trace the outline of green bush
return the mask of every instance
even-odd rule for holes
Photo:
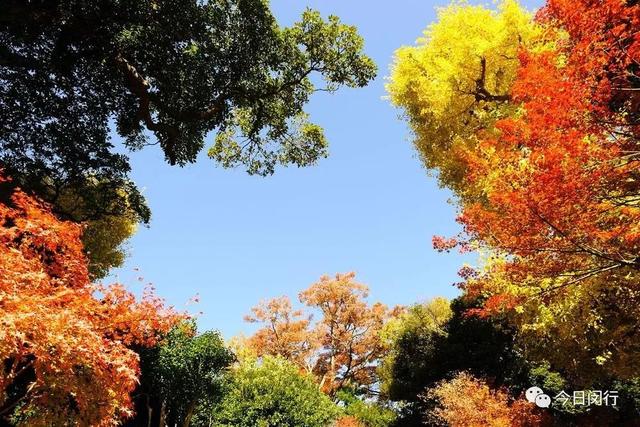
[[[339,414],[339,408],[325,395],[320,390],[311,378],[301,373],[296,366],[280,358],[266,357],[259,360],[244,361],[230,376],[225,386],[224,398],[215,406],[210,414],[200,414],[199,425],[206,426],[251,427],[328,427]]]

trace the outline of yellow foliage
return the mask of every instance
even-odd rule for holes
[[[126,252],[123,246],[124,242],[130,238],[137,231],[137,221],[125,216],[108,216],[98,220],[87,222],[85,231],[82,239],[88,257],[90,261],[89,268],[92,277],[99,278],[106,276],[111,268],[121,266],[126,258]]]
[[[251,346],[250,339],[242,334],[231,337],[226,344],[227,348],[231,350],[240,364],[257,360],[258,359],[258,355],[254,348]]]
[[[393,317],[386,322],[380,333],[381,339],[386,345],[390,345],[406,330],[412,328],[422,328],[430,330],[440,330],[443,326],[452,316],[452,312],[449,299],[442,297],[436,297],[423,304],[418,304],[408,308],[398,315]]]
[[[115,202],[121,205],[120,210],[124,212],[122,215],[104,214],[95,219],[87,218],[87,204],[83,195],[71,190],[66,190],[58,198],[55,203],[57,208],[65,213],[71,220],[83,223],[85,228],[83,233],[82,240],[86,255],[89,261],[89,271],[92,278],[97,279],[105,277],[111,268],[118,267],[123,264],[127,254],[124,243],[135,234],[140,217],[131,209],[124,191],[119,192],[121,198]],[[95,182],[96,189],[99,188],[99,182]]]
[[[493,311],[506,316],[507,320],[516,327],[518,341],[531,360],[545,360],[557,366],[565,367],[566,373],[576,381],[588,385],[594,380],[613,373],[620,378],[638,377],[640,362],[637,349],[638,345],[634,338],[635,326],[640,315],[640,292],[633,284],[640,280],[640,276],[635,269],[629,268],[579,280],[574,277],[563,276],[541,280],[532,278],[516,283],[510,282],[505,271],[507,264],[505,257],[495,256],[487,260],[480,275],[465,284],[471,296],[489,297],[504,296],[504,301],[516,303],[513,311],[499,305],[493,307]],[[474,289],[482,289],[482,293],[477,295]]]
[[[441,184],[450,187],[460,195],[470,194],[472,189],[464,187],[462,181],[463,172],[460,156],[462,149],[472,148],[476,142],[475,133],[481,129],[491,130],[496,120],[516,113],[518,108],[510,103],[510,92],[519,65],[518,54],[523,47],[530,47],[541,39],[542,29],[533,23],[531,15],[518,5],[515,0],[506,0],[500,3],[497,10],[490,10],[480,6],[471,6],[464,2],[457,2],[438,11],[438,21],[430,25],[415,46],[406,46],[397,50],[387,87],[392,103],[404,110],[415,137],[415,145],[426,167],[438,170]]]

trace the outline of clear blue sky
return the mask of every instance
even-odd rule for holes
[[[346,0],[271,0],[274,12],[282,25],[294,22],[307,5],[325,14],[337,14],[344,22],[356,25],[366,41],[366,52],[379,64],[379,77],[365,89],[343,89],[335,94],[318,93],[307,108],[313,121],[323,126],[330,143],[330,157],[313,167],[279,169],[272,178],[250,177],[241,170],[223,170],[203,155],[197,163],[184,168],[166,166],[159,148],[153,146],[132,155],[133,178],[144,191],[153,213],[151,227],[141,228],[129,244],[130,258],[112,277],[139,291],[143,283],[152,282],[161,296],[179,309],[204,312],[199,317],[200,330],[220,329],[227,338],[239,333],[250,333],[253,328],[241,319],[259,299],[283,295],[293,297],[324,274],[352,271],[371,288],[371,298],[390,305],[407,304],[437,296],[455,297],[456,272],[464,262],[475,262],[474,257],[436,253],[431,246],[431,235],[454,235],[458,230],[455,207],[447,202],[451,195],[438,187],[434,178],[428,177],[413,151],[407,126],[384,98],[384,81],[393,52],[401,45],[411,44],[435,17],[435,7],[446,5],[446,1],[408,0],[386,1]],[[185,302],[198,293],[201,303],[185,307]],[[540,0],[523,2],[530,9],[540,5]]]

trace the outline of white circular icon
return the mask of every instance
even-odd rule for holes
[[[551,397],[545,394],[539,394],[535,399],[535,404],[539,407],[543,408],[547,408],[549,407],[551,403]]]
[[[535,403],[536,401],[536,396],[544,394],[543,390],[539,387],[533,386],[526,390],[525,395],[527,401],[531,403]]]

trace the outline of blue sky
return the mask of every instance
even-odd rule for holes
[[[243,322],[243,316],[261,299],[283,295],[293,297],[324,274],[355,271],[359,280],[370,286],[371,298],[392,305],[426,300],[435,296],[455,297],[456,272],[464,262],[475,262],[469,255],[435,253],[430,244],[433,234],[452,235],[458,232],[455,206],[447,202],[451,195],[438,187],[435,179],[428,176],[415,155],[406,124],[384,98],[384,80],[395,48],[412,43],[435,17],[435,7],[446,5],[446,1],[398,0],[393,2],[354,0],[271,0],[273,11],[282,24],[291,24],[308,5],[324,14],[337,14],[344,22],[356,25],[366,41],[366,52],[379,64],[379,77],[365,89],[343,89],[332,95],[320,92],[307,107],[313,121],[324,127],[330,144],[330,157],[312,167],[279,169],[273,177],[252,177],[240,170],[223,170],[203,154],[197,163],[183,168],[167,166],[157,146],[132,154],[133,179],[144,191],[153,213],[151,227],[141,228],[129,244],[130,257],[124,267],[115,271],[110,279],[122,281],[138,292],[144,283],[153,282],[158,294],[180,310],[202,311],[198,321],[201,330],[218,329],[228,338],[242,332],[249,334],[254,327]],[[539,0],[524,1],[529,10],[541,4]],[[196,293],[200,300],[199,304],[184,306]]]

